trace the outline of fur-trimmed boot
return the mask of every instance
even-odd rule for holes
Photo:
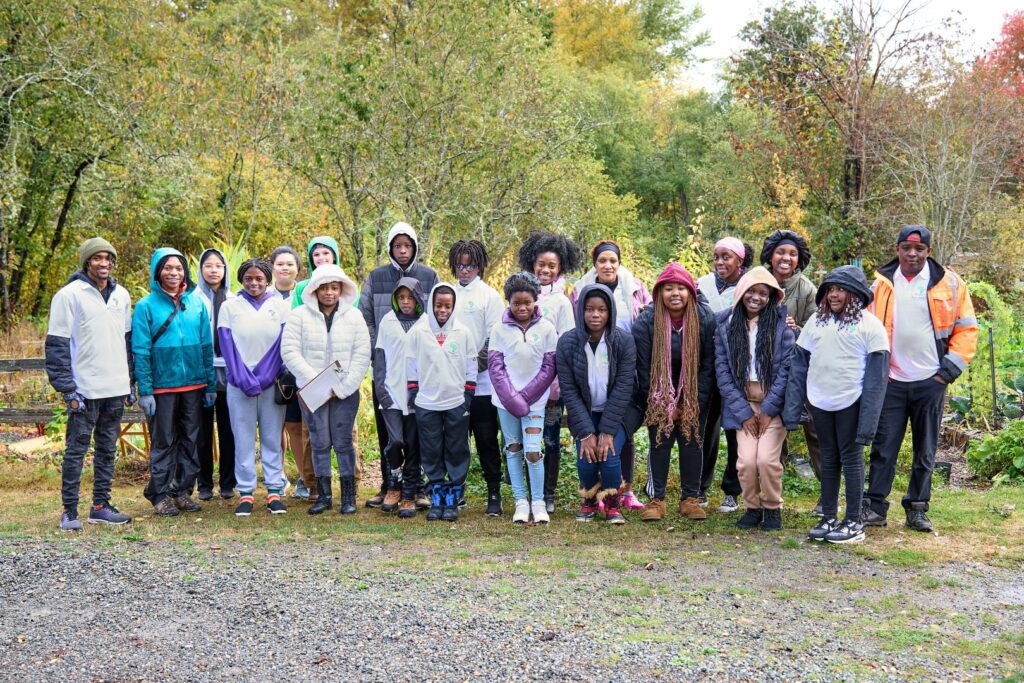
[[[577,522],[590,522],[595,518],[598,508],[598,502],[597,495],[600,490],[600,482],[599,482],[589,489],[579,488],[579,493],[582,499],[581,506],[576,518]]]
[[[316,477],[317,499],[308,510],[308,514],[313,515],[320,514],[332,508],[332,486],[331,475],[322,477]]]
[[[606,489],[599,492],[598,496],[603,500],[607,524],[624,524],[625,520],[620,508],[620,503],[621,495],[619,489]]]

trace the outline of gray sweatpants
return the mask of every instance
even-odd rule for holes
[[[337,455],[339,476],[344,477],[355,476],[355,462],[356,456],[352,438],[353,427],[358,410],[360,398],[358,391],[343,399],[333,398],[314,412],[310,412],[302,405],[302,412],[309,431],[314,473],[318,477],[331,476],[331,451],[332,447]]]
[[[253,493],[257,484],[256,459],[256,440],[258,427],[260,439],[260,458],[262,463],[264,484],[268,490],[282,491],[284,484],[282,442],[280,436],[283,429],[286,406],[274,403],[274,386],[264,389],[258,396],[250,397],[237,387],[229,384],[226,390],[228,409],[235,446],[235,459],[234,468],[237,488],[242,493]]]

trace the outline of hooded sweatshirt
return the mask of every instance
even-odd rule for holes
[[[538,301],[538,305],[542,315],[553,323],[559,337],[567,332],[574,330],[576,326],[573,311],[573,305],[565,294],[566,286],[566,279],[560,276],[549,285],[541,287],[541,291]]]
[[[358,291],[355,284],[338,265],[325,264],[314,270],[302,295],[303,306],[292,310],[286,322],[281,342],[281,356],[284,363],[296,379],[296,384],[300,389],[334,361],[340,362],[341,370],[334,392],[337,398],[346,398],[358,390],[370,364],[371,350],[368,332],[362,318],[353,306]],[[341,282],[341,293],[330,324],[321,309],[316,292],[321,285],[332,282]]]
[[[455,292],[454,286],[446,283],[439,283],[432,288],[426,309],[426,313],[409,331],[406,372],[408,390],[416,392],[415,407],[433,411],[446,411],[460,406],[464,403],[467,393],[472,394],[475,390],[478,372],[476,337],[469,328],[462,324],[454,312],[443,326],[439,325],[433,311],[433,303],[439,288],[446,287]]]
[[[291,310],[287,302],[268,289],[260,299],[253,299],[244,289],[239,295],[226,302],[222,307],[217,330],[226,367],[227,381],[242,390],[247,396],[254,397],[272,385],[280,375],[283,367],[280,350],[281,338],[285,322]]]
[[[408,277],[399,279],[392,296],[392,311],[385,315],[378,329],[373,366],[374,387],[381,409],[401,410],[403,415],[409,414],[408,405],[407,374],[406,370],[409,332],[421,318],[426,307],[426,298],[420,287],[418,279]],[[411,291],[417,302],[414,313],[410,316],[403,314],[399,308],[397,297],[398,290],[403,287]]]
[[[536,306],[525,330],[520,327],[509,309],[505,309],[500,322],[491,332],[488,356],[488,366],[494,388],[492,404],[507,411],[517,418],[525,417],[532,411],[543,411],[548,398],[551,384],[555,377],[555,354],[558,336],[552,323],[541,316],[540,310]]]
[[[477,337],[477,344],[483,354],[478,360],[478,379],[475,395],[483,396],[492,395],[492,383],[488,371],[487,342],[492,330],[501,320],[505,308],[501,297],[498,292],[484,282],[479,276],[467,285],[455,284],[456,302],[454,313]]]
[[[173,248],[159,248],[153,253],[150,266],[151,292],[136,304],[132,322],[132,344],[139,395],[149,395],[188,388],[205,388],[208,394],[216,391],[216,378],[213,362],[212,328],[206,306],[193,295],[196,288],[183,255]],[[176,255],[185,265],[185,277],[180,293],[174,298],[161,288],[156,274],[166,258]],[[153,338],[174,311],[177,303],[178,311],[162,335],[154,342]]]
[[[577,301],[575,329],[559,337],[556,353],[556,367],[570,430],[574,438],[580,439],[594,432],[591,413],[595,411],[595,394],[603,394],[603,409],[597,432],[614,436],[622,426],[631,434],[639,424],[640,418],[639,412],[631,407],[635,386],[636,352],[632,335],[617,328],[611,290],[600,284],[589,284],[580,289]],[[585,300],[592,292],[600,294],[609,306],[609,320],[596,352],[588,354],[590,341],[584,318]],[[603,391],[597,388],[596,382],[606,377],[607,381]],[[627,424],[627,415],[631,412],[631,424]]]
[[[637,319],[645,306],[652,302],[652,297],[642,282],[634,276],[630,270],[620,265],[617,274],[617,283],[613,293],[613,297],[616,304],[616,323],[623,331],[631,332],[633,322]],[[597,277],[596,268],[592,267],[578,282],[569,298],[574,308],[578,302],[577,293],[584,285],[597,283]]]
[[[220,344],[217,329],[221,307],[226,300],[235,297],[234,293],[230,291],[230,277],[227,271],[227,261],[225,255],[218,249],[210,248],[203,251],[199,258],[199,271],[196,292],[202,299],[207,308],[208,314],[211,320],[211,326],[214,339],[214,366],[220,368],[225,367],[225,362],[220,349]],[[223,280],[220,288],[215,293],[202,275],[202,266],[208,257],[218,257],[225,267]]]
[[[334,264],[339,264],[339,250],[338,245],[335,239],[329,236],[318,236],[311,239],[307,246],[307,255],[309,271],[312,274],[316,268],[313,259],[313,251],[316,246],[325,246],[333,252],[334,256]],[[297,308],[303,304],[303,293],[311,278],[300,281],[297,283],[290,299],[291,308]]]
[[[371,340],[375,343],[378,326],[385,315],[391,311],[391,296],[398,281],[403,277],[412,277],[418,280],[422,291],[429,292],[439,281],[437,274],[433,269],[416,261],[418,254],[418,244],[416,234],[411,226],[403,222],[397,222],[390,230],[387,237],[390,263],[374,268],[365,282],[359,302],[359,307],[370,334]],[[415,251],[408,268],[404,270],[391,255],[391,245],[399,235],[406,235],[413,243]]]
[[[781,414],[786,400],[786,389],[796,336],[786,323],[786,306],[780,303],[779,313],[773,345],[772,368],[773,378],[758,378],[756,374],[756,343],[757,325],[748,333],[750,361],[747,372],[741,377],[736,376],[733,350],[729,345],[729,329],[733,315],[747,316],[743,306],[743,296],[752,286],[760,284],[768,287],[781,302],[784,294],[775,277],[765,268],[759,266],[748,271],[737,284],[733,307],[718,314],[718,323],[715,340],[717,380],[723,403],[723,428],[735,430],[742,429],[742,423],[755,414],[746,395],[746,384],[750,381],[762,381],[768,388],[760,406],[761,411],[771,418]]]

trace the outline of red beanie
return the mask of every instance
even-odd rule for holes
[[[673,261],[668,263],[661,273],[658,277],[654,285],[654,292],[663,284],[672,283],[685,285],[690,291],[691,295],[695,298],[697,297],[697,289],[696,284],[691,274],[682,266],[677,262]]]

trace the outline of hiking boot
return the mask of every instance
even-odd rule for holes
[[[500,487],[488,487],[487,502],[485,513],[486,516],[493,517],[499,517],[503,514],[501,494],[500,495]]]
[[[426,517],[427,521],[436,521],[441,520],[444,509],[444,492],[442,486],[438,484],[431,487],[431,494],[429,508]],[[417,507],[419,507],[418,500]]]
[[[764,516],[764,511],[757,508],[747,508],[743,515],[737,520],[736,525],[738,528],[745,529],[751,529],[756,527],[762,523]]]
[[[414,503],[417,510],[429,510],[432,506],[432,497],[427,495],[424,491],[418,491],[414,499]]]
[[[100,505],[94,505],[90,510],[88,520],[89,524],[98,524],[121,525],[132,522],[132,518],[125,514],[121,513],[114,507],[108,503]]]
[[[761,525],[762,530],[767,531],[777,531],[782,529],[781,510],[779,509],[765,509]]]
[[[529,501],[525,499],[517,499],[515,502],[515,510],[512,519],[513,523],[521,523],[526,524],[529,520],[531,508]]]
[[[197,496],[200,501],[210,501],[213,497],[213,493],[212,489],[201,488],[198,492],[198,496]]]
[[[613,525],[625,524],[625,520],[620,508],[622,497],[619,493],[613,493],[606,496],[604,500],[605,504],[605,509],[606,523]]]
[[[816,516],[821,517],[824,515],[822,505],[820,496],[812,510],[812,514]]]
[[[592,498],[582,500],[580,511],[576,514],[576,521],[581,522],[590,522],[595,518],[597,511],[597,501]]]
[[[332,484],[330,475],[324,477],[316,477],[316,484],[318,496],[316,500],[308,510],[308,514],[313,515],[320,514],[332,508]]]
[[[550,519],[546,509],[546,506],[543,500],[533,501],[530,504],[530,508],[534,523],[539,524],[545,524],[549,523]]]
[[[281,496],[268,496],[268,506],[267,504],[268,511],[272,514],[283,514],[287,512],[287,509],[280,497]]]
[[[294,489],[291,495],[292,498],[303,500],[309,500],[311,493],[303,478],[300,477],[297,481]]]
[[[911,503],[909,508],[906,512],[906,527],[917,531],[926,532],[932,532],[933,526],[926,514],[927,503]]]
[[[825,540],[834,544],[857,543],[861,542],[865,539],[864,526],[856,520],[846,519],[825,536]]]
[[[176,496],[173,501],[178,510],[182,512],[199,512],[203,509],[196,502],[192,500],[190,496],[184,495]]]
[[[254,508],[254,498],[250,495],[244,494],[240,496],[240,502],[236,507],[234,513],[236,517],[246,517],[251,516]]]
[[[709,501],[708,497],[705,493],[701,493],[698,497],[698,504],[700,508],[705,509],[709,506]]]
[[[389,488],[380,507],[381,511],[387,513],[395,512],[398,508],[399,503],[401,499],[401,493],[399,489],[391,489]]]
[[[660,498],[653,498],[646,506],[641,516],[642,521],[648,522],[653,521],[661,521],[664,517],[666,513],[664,500]]]
[[[839,526],[839,521],[834,517],[823,517],[819,521],[817,525],[808,532],[808,538],[815,541],[824,541],[827,535]]]
[[[339,513],[343,515],[353,514],[357,511],[356,500],[356,485],[354,476],[341,477],[341,503]]]
[[[170,496],[166,496],[153,506],[156,515],[172,517],[179,515],[180,511]]]
[[[369,508],[376,508],[381,507],[388,491],[383,487],[377,494],[366,500],[365,506]]]
[[[679,514],[687,519],[699,521],[707,519],[707,514],[699,502],[699,498],[689,497],[680,501],[678,507]]]
[[[60,525],[60,529],[63,531],[80,531],[83,527],[78,515],[77,509],[73,508],[65,508],[62,514]]]
[[[629,510],[644,510],[645,506],[636,497],[632,489],[627,489],[623,491],[619,497],[619,503],[620,509]]]
[[[445,521],[453,522],[458,520],[459,512],[459,504],[462,494],[462,486],[448,486],[444,493],[444,507],[442,513],[441,519]]]
[[[737,511],[739,507],[736,497],[732,495],[725,495],[722,502],[718,508],[718,512],[729,513]]]
[[[411,518],[416,516],[416,507],[413,499],[409,498],[400,499],[398,510],[398,518]]]
[[[878,527],[883,527],[887,526],[887,518],[884,516],[879,514],[872,509],[865,498],[862,508],[860,523],[865,527],[877,526]]]

